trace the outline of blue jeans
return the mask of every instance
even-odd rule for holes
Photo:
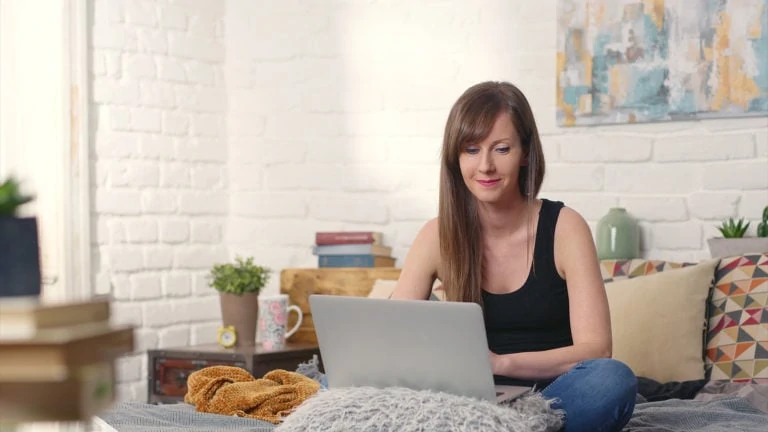
[[[628,423],[634,410],[637,388],[637,379],[629,367],[617,360],[600,358],[589,360],[579,363],[570,370],[557,378],[540,392],[546,399],[555,399],[552,408],[565,410],[565,424],[564,431],[620,431]]]

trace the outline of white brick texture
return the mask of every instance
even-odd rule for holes
[[[115,301],[113,321],[137,325],[137,352],[118,362],[119,397],[124,400],[146,400],[146,350],[165,347],[215,341],[219,304],[211,289],[193,291],[193,278],[216,262],[227,259],[227,249],[222,240],[229,210],[226,121],[226,89],[224,85],[224,2],[184,1],[94,0],[92,47],[93,106],[94,117],[93,176],[95,222],[99,234],[94,237],[94,268],[97,293],[111,293]]]
[[[316,230],[367,229],[382,231],[400,266],[419,227],[437,212],[440,149],[445,119],[454,100],[470,85],[483,80],[511,80],[525,92],[534,110],[548,165],[541,196],[563,201],[583,214],[593,229],[610,207],[622,205],[641,222],[643,255],[654,259],[695,260],[708,257],[706,241],[722,218],[743,216],[755,220],[768,202],[768,120],[764,117],[559,129],[555,120],[556,0],[475,3],[457,0],[434,2],[387,1],[350,2],[254,1],[95,0],[92,44],[93,104],[95,120],[93,173],[96,288],[116,296],[116,321],[138,324],[141,349],[213,341],[220,307],[204,276],[212,262],[247,254],[276,271],[267,291],[278,290],[280,268],[316,266],[311,248]],[[144,365],[141,376],[121,370],[121,397],[143,399],[146,389]],[[135,367],[134,356],[120,366]]]
[[[555,73],[550,60],[555,57],[556,1],[490,3],[479,12],[475,5],[455,0],[420,6],[405,1],[356,3],[338,2],[318,7],[291,1],[265,9],[247,0],[229,0],[226,10],[226,83],[228,99],[227,130],[230,152],[231,217],[224,237],[235,252],[269,251],[273,246],[288,254],[286,263],[315,266],[315,258],[307,252],[314,232],[329,225],[343,229],[380,229],[401,260],[415,234],[416,227],[436,214],[441,132],[451,104],[467,86],[485,79],[509,80],[521,87],[531,101],[539,126],[548,165],[541,196],[562,200],[582,213],[593,228],[611,206],[623,205],[642,223],[645,256],[669,259],[696,259],[707,256],[707,228],[725,217],[742,215],[754,218],[768,201],[768,122],[763,118],[560,129],[554,121]],[[279,30],[283,23],[293,22],[291,34]],[[274,256],[263,256],[263,262],[276,262]]]

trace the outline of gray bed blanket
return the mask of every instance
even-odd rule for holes
[[[218,431],[227,432],[272,432],[275,428],[274,424],[259,420],[238,417],[196,412],[194,406],[183,403],[163,405],[156,405],[137,402],[127,402],[117,404],[111,409],[100,414],[98,418],[119,432],[214,432]]]
[[[746,383],[736,383],[722,380],[724,381],[710,381],[701,389],[694,399],[704,401],[712,400],[732,396],[737,396],[743,398],[754,407],[767,414],[768,414],[768,384]]]
[[[98,416],[106,423],[119,432],[155,431],[160,432],[199,432],[218,431],[241,432],[303,432],[307,431],[342,432],[362,430],[383,432],[396,431],[471,431],[538,432],[557,431],[562,424],[561,412],[549,408],[549,402],[538,394],[523,397],[508,406],[442,393],[395,388],[382,389],[362,388],[350,388],[321,391],[301,405],[278,426],[258,420],[196,412],[193,406],[185,404],[155,405],[135,402],[121,403]]]
[[[686,432],[690,431],[713,432],[727,431],[754,432],[768,432],[768,415],[757,408],[766,407],[768,384],[752,384],[748,385],[711,382],[706,385],[693,401],[676,399],[657,402],[644,402],[640,396],[633,415],[623,432]],[[194,407],[186,404],[168,405],[153,405],[137,402],[119,403],[98,417],[119,432],[205,432],[212,431],[235,432],[276,432],[276,425],[264,421],[196,412]],[[361,399],[359,404],[349,404],[349,399],[339,393],[319,393],[316,398],[307,401],[288,417],[281,427],[284,431],[303,430],[309,431],[331,430],[329,412],[313,412],[312,407],[336,403],[340,397],[348,401],[346,416],[357,410],[370,410],[373,406],[368,399],[377,397],[371,394]],[[496,421],[499,415],[522,426],[521,418],[531,418],[530,413],[520,416],[525,405],[521,404],[516,408],[498,412],[496,407],[483,406]],[[317,359],[315,358],[300,366],[296,371],[320,382],[325,387],[324,377],[317,369]],[[546,430],[552,427],[550,413],[542,414],[541,406],[533,406],[538,413],[538,420],[545,420],[537,426],[532,426],[530,430]],[[427,403],[426,394],[410,392],[408,396],[419,400],[419,404]],[[377,431],[389,430],[385,423],[372,428]],[[409,414],[402,418],[391,419],[409,423]],[[530,398],[534,405],[540,405],[543,399]],[[325,416],[321,425],[310,423]],[[351,390],[364,393],[371,390]]]
[[[641,403],[636,406],[634,415],[623,432],[687,432],[691,431],[712,432],[768,432],[768,415],[752,407],[746,399],[734,395],[722,398],[706,401],[672,399],[666,401]],[[200,413],[195,412],[194,407],[185,404],[171,405],[153,405],[136,402],[120,403],[112,409],[103,413],[98,417],[119,432],[143,432],[147,431],[168,432],[275,432],[275,425],[257,420]],[[300,420],[299,416],[294,418],[295,422],[284,422],[285,430],[290,430],[301,420],[309,420],[312,414],[307,411],[299,414],[308,417]],[[305,430],[310,431],[323,429],[319,424]]]
[[[625,428],[624,432],[731,432],[735,431],[744,432],[768,432],[768,415],[750,405],[746,399],[736,396],[731,396],[707,401],[674,399],[658,402],[647,402],[636,405],[634,414]]]

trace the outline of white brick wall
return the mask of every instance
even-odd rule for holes
[[[401,260],[420,226],[436,213],[441,134],[450,105],[467,86],[486,79],[510,80],[522,88],[532,104],[543,139],[548,169],[542,196],[562,200],[582,213],[593,227],[610,206],[623,205],[642,222],[644,255],[660,259],[693,260],[709,256],[705,241],[721,218],[733,216],[757,218],[768,201],[768,119],[758,118],[561,129],[555,125],[555,0],[475,3],[462,1],[276,2],[244,0],[174,1],[96,0],[93,55],[95,130],[94,186],[97,239],[94,256],[99,290],[113,292],[117,300],[116,320],[138,323],[140,349],[212,340],[218,324],[218,303],[202,277],[212,261],[244,253],[275,269],[317,264],[310,251],[315,231],[334,229],[379,229]],[[135,372],[121,371],[123,397],[144,399],[146,364],[137,379]],[[267,289],[277,291],[279,278],[276,272]],[[122,363],[135,368],[137,360],[133,356]]]
[[[212,263],[229,257],[222,238],[229,208],[227,163],[229,155],[226,138],[226,90],[224,86],[224,3],[215,1],[184,1],[94,0],[92,52],[94,131],[93,177],[95,224],[94,265],[97,293],[113,293],[115,321],[137,325],[138,352],[119,361],[119,398],[125,400],[146,400],[146,349],[214,341],[219,318],[219,303],[214,291],[196,287],[193,282],[203,277]]]
[[[523,89],[533,106],[545,147],[548,169],[542,196],[562,200],[582,213],[593,227],[611,206],[623,205],[642,222],[644,255],[654,258],[692,260],[708,257],[706,241],[722,218],[734,216],[757,217],[768,202],[768,120],[764,118],[559,129],[555,122],[555,0],[532,2],[485,2],[482,8],[467,2],[333,2],[320,7],[292,1],[276,6],[245,0],[232,0],[227,3],[226,84],[230,99],[227,130],[230,146],[231,218],[226,239],[236,252],[254,253],[261,262],[277,267],[315,265],[309,250],[315,230],[333,228],[381,230],[402,259],[420,223],[436,214],[439,153],[444,122],[450,105],[467,86],[485,79],[511,80]]]

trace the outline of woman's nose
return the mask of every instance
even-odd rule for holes
[[[484,173],[488,172],[492,172],[495,168],[493,162],[492,155],[488,152],[482,152],[480,162],[479,171]]]

